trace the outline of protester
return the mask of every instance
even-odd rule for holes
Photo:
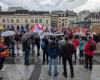
[[[93,40],[97,43],[99,42],[99,38],[95,33],[93,36]]]
[[[42,44],[41,45],[43,46],[41,46],[43,50],[43,64],[45,64],[46,60],[45,62],[45,57],[46,55],[47,62],[48,64],[48,55],[46,50],[48,46],[49,43],[48,38],[49,37],[45,36],[44,37],[42,40]]]
[[[34,48],[35,44],[34,37],[32,35],[31,40],[32,48],[31,46],[32,52],[33,56],[35,53]]]
[[[24,64],[26,65],[29,65],[29,60],[30,48],[30,39],[25,39],[27,40],[24,40],[22,45],[23,47],[23,52],[25,53],[24,62],[25,60]]]
[[[40,49],[40,37],[38,35],[34,40],[37,47],[37,56],[40,56],[40,51],[39,53]]]
[[[80,55],[79,53],[80,60],[83,60],[84,58],[83,49],[85,42],[83,37],[80,37],[79,44],[79,49]]]
[[[98,36],[98,39],[100,43],[100,33],[96,36]]]
[[[75,54],[74,55],[75,59],[75,63],[76,63],[77,57],[77,48],[79,44],[78,36],[76,35],[75,35],[73,40],[72,38],[72,42],[74,46],[75,50]]]
[[[6,56],[7,58],[8,54],[8,52],[7,49],[6,51],[7,47],[4,43],[4,40],[1,36],[0,38],[0,71],[3,67],[3,64]]]
[[[51,77],[52,67],[53,64],[54,66],[54,76],[56,77],[58,74],[57,68],[58,58],[58,53],[59,55],[58,50],[57,44],[55,40],[57,38],[53,37],[52,36],[52,40],[51,40],[47,49],[47,53],[49,58],[49,69],[48,73]]]
[[[4,37],[4,42],[9,49],[10,49],[10,37],[8,36],[6,37]]]
[[[93,66],[93,56],[95,52],[94,52],[96,49],[96,42],[91,38],[93,37],[89,36],[87,41],[84,46],[85,58],[85,68],[88,69],[88,68],[92,70]]]
[[[20,41],[19,35],[17,33],[15,36],[14,34],[14,39],[16,43],[17,50],[19,50],[18,42]]]
[[[11,53],[12,57],[15,57],[15,44],[14,37],[12,35],[10,38],[10,45]]]
[[[65,37],[65,42],[62,47],[62,53],[61,53],[63,64],[63,70],[64,70],[63,74],[66,78],[67,77],[67,73],[66,62],[68,61],[70,68],[71,74],[71,78],[75,77],[74,76],[74,71],[72,61],[72,56],[75,51],[75,49],[73,45],[69,40],[68,37]]]
[[[62,35],[58,40],[57,42],[59,50],[59,54],[61,54],[61,49],[64,42]],[[59,65],[61,62],[61,55],[59,55]]]

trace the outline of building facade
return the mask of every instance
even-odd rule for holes
[[[58,25],[57,23],[58,28],[65,28],[66,27],[67,29],[68,25],[68,18],[65,16],[59,16],[58,19]]]
[[[27,24],[29,27],[34,26],[34,24],[38,23],[42,25],[43,25],[44,28],[48,27],[49,29],[51,26],[51,20],[50,13],[48,12],[43,12],[37,11],[39,12],[35,11],[31,12],[27,10],[18,10],[14,12],[10,11],[2,12],[0,12],[0,24],[5,26],[7,29],[7,27],[11,27],[14,26],[15,28],[19,27],[23,27],[21,26],[25,27]]]
[[[0,7],[0,13],[2,10],[1,5]]]
[[[8,7],[8,11],[12,11],[21,10],[26,10],[24,8],[20,7]]]
[[[80,12],[79,13],[77,17],[77,22],[80,21],[85,21],[85,18],[90,15],[91,12],[89,10],[85,10]]]
[[[94,12],[92,13],[88,16],[85,18],[85,20],[91,22],[90,28],[93,32],[100,33],[100,12]]]
[[[58,19],[58,27],[66,28],[70,27],[75,26],[75,25],[71,23],[76,22],[76,20],[77,14],[75,12],[67,10],[67,11],[60,13]]]
[[[68,18],[68,27],[76,27],[76,24],[72,24],[76,22],[77,15],[78,14],[73,11],[66,10],[68,11],[66,11],[66,15]]]
[[[51,13],[51,28],[57,28],[57,25],[58,15],[54,14]]]

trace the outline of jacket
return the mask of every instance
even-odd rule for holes
[[[72,42],[74,46],[74,47],[76,50],[79,44],[79,40],[77,39],[73,39]]]
[[[79,50],[83,50],[83,49],[85,42],[84,40],[80,40],[79,43]]]
[[[64,42],[66,43],[62,46],[61,55],[62,57],[67,58],[72,58],[73,52],[74,54],[75,49],[72,43],[70,42]]]
[[[90,51],[89,49],[90,43],[91,42],[87,41],[84,46],[84,49],[83,49],[85,53],[85,54],[93,56],[95,51]],[[94,43],[95,48],[96,46],[96,42],[94,40],[90,40]]]
[[[22,45],[24,53],[26,50],[30,50],[30,40],[28,39],[24,41]]]
[[[50,42],[50,43],[47,49],[47,53],[50,58],[55,58],[53,59],[57,58],[59,53],[57,52],[59,51],[57,46],[56,43],[57,42]]]

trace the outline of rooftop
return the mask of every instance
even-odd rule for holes
[[[0,15],[12,15],[21,14],[34,15],[39,15],[50,14],[50,12],[46,11],[34,11],[22,10],[15,10],[17,11],[12,12],[14,11],[4,11],[0,12]]]

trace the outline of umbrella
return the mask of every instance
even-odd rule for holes
[[[44,34],[44,35],[51,36],[55,35],[52,33],[47,32],[45,33]]]
[[[57,36],[61,36],[65,34],[62,32],[55,32],[54,35]]]
[[[17,34],[13,31],[4,31],[6,32],[2,32],[1,35],[2,36],[4,37],[9,36],[14,36],[12,35]]]
[[[24,34],[22,38],[22,42],[24,40],[26,40],[31,37],[32,32],[31,34],[31,32],[28,32]]]
[[[32,32],[31,35],[33,37],[39,36],[39,33],[37,32]]]
[[[80,33],[79,32],[75,32],[74,35],[80,35]]]

